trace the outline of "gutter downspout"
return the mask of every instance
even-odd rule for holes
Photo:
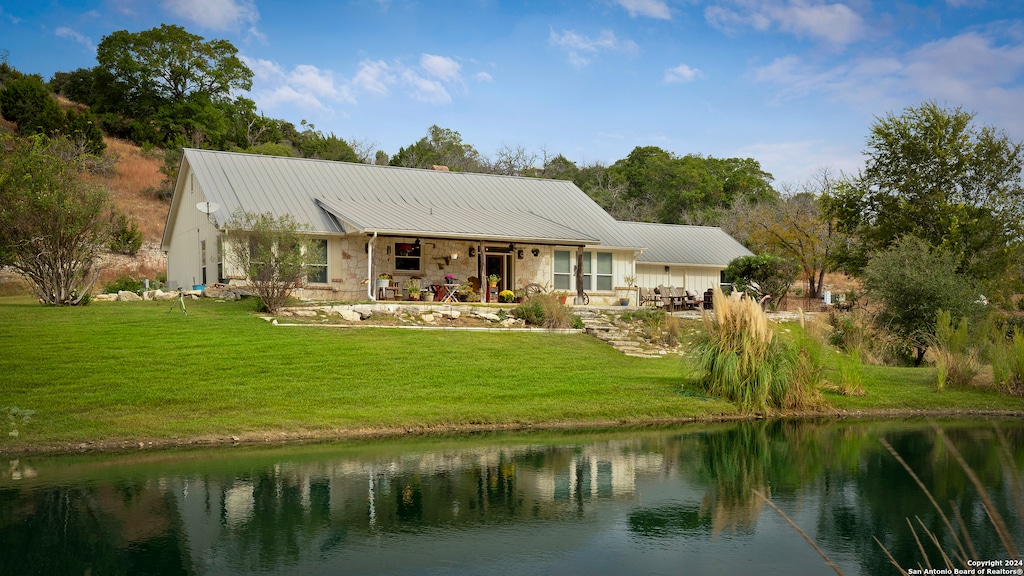
[[[368,257],[367,270],[368,279],[367,286],[367,296],[372,301],[376,301],[376,292],[373,271],[373,264],[375,243],[377,238],[377,232],[375,231],[371,239],[368,243],[368,248],[367,253]]]

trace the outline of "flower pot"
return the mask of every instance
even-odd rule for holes
[[[375,284],[376,288],[380,289],[389,287],[390,283],[390,279],[377,279]]]
[[[620,298],[619,301],[619,305],[622,306],[628,306],[629,304],[629,298]]]
[[[497,286],[497,282],[490,282],[489,280],[488,285],[488,287],[493,288],[494,288]]]

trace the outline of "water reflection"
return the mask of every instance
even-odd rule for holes
[[[948,552],[954,547],[946,526],[920,489],[877,439],[884,436],[920,476],[934,496],[969,532],[978,559],[1004,557],[976,491],[927,423],[775,421],[704,425],[666,430],[563,435],[506,435],[484,439],[393,441],[265,450],[243,449],[112,457],[15,459],[0,482],[0,555],[3,574],[501,573],[737,573],[755,570],[760,574],[823,573],[828,569],[803,539],[751,492],[756,489],[767,495],[811,535],[848,574],[895,573],[873,537],[877,537],[907,567],[925,563],[907,524],[908,517],[937,535]],[[943,428],[1010,519],[1015,519],[1020,487],[1014,483],[1024,461],[1024,429],[1019,422],[945,422]],[[1012,536],[1020,547],[1021,523],[1011,522]]]

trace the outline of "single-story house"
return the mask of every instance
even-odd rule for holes
[[[640,286],[665,278],[679,286],[702,290],[718,284],[718,274],[737,253],[750,254],[720,229],[618,222],[570,181],[455,172],[185,149],[161,244],[167,255],[167,279],[171,288],[246,281],[226,258],[224,227],[236,211],[290,215],[308,230],[318,256],[298,297],[322,300],[357,300],[377,297],[373,279],[388,273],[399,287],[409,278],[420,278],[425,284],[442,284],[449,273],[464,282],[494,274],[501,277],[498,289],[520,289],[532,283],[570,293],[587,293],[594,304],[614,303],[627,277],[638,276]],[[689,247],[653,245],[694,241]],[[671,276],[656,273],[659,268],[671,270]]]

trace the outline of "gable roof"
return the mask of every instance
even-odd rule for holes
[[[637,259],[637,263],[708,266],[727,266],[734,258],[754,255],[749,250],[719,227],[678,225],[636,222],[617,222],[625,231],[646,247]]]
[[[280,216],[288,214],[317,233],[371,233],[472,238],[476,239],[574,245],[600,245],[616,248],[639,249],[641,245],[615,220],[571,181],[451,172],[190,149],[184,150],[177,186],[182,186],[181,179],[191,170],[207,200],[220,206],[213,216],[222,225],[237,209]],[[172,234],[173,214],[179,208],[172,203],[164,236],[165,240]]]

